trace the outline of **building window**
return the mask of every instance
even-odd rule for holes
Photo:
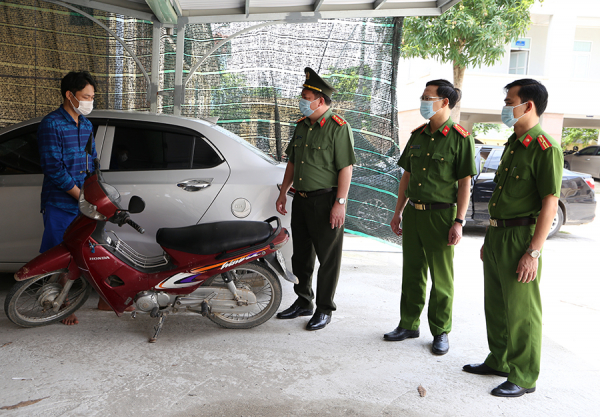
[[[516,40],[511,43],[510,58],[509,70],[509,74],[517,74],[524,75],[528,74],[529,55],[531,39],[529,38],[521,38]]]
[[[575,78],[588,78],[591,58],[592,45],[592,41],[574,41],[574,53],[573,76]]]

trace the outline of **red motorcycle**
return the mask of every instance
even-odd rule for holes
[[[130,218],[130,214],[143,212],[146,203],[139,197],[132,196],[127,210],[121,209],[119,192],[103,180],[96,160],[93,174],[89,171],[79,198],[80,213],[66,231],[62,243],[38,256],[20,269],[14,276],[17,281],[5,299],[5,311],[11,322],[24,327],[35,327],[59,321],[73,313],[85,303],[93,287],[119,317],[130,305],[135,307],[132,317],[141,311],[159,319],[151,342],[155,342],[168,312],[189,311],[196,312],[227,328],[250,328],[266,322],[277,310],[281,301],[281,286],[278,276],[295,283],[298,279],[287,271],[280,249],[289,239],[288,230],[282,228],[278,217],[272,217],[264,221],[228,221],[195,225],[178,228],[163,228],[158,230],[156,240],[164,250],[163,255],[150,257],[140,254],[120,239],[114,231],[104,229],[111,223],[120,226],[127,224],[140,233],[145,231]]]

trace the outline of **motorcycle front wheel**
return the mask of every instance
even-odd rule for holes
[[[262,324],[271,318],[280,306],[282,295],[282,290],[280,282],[276,274],[256,261],[241,265],[230,271],[233,275],[236,288],[251,290],[255,294],[257,301],[255,308],[252,312],[240,313],[212,313],[208,315],[208,318],[215,323],[226,328],[243,329],[251,328]],[[223,280],[221,275],[216,275],[208,279],[206,285],[213,286],[227,286]]]
[[[92,288],[84,278],[80,277],[73,282],[65,300],[56,313],[53,309],[53,303],[59,295],[66,280],[66,270],[58,270],[49,273],[40,275],[17,283],[12,287],[5,300],[4,309],[7,316],[13,323],[23,327],[38,327],[59,321],[69,316],[83,305],[89,296]]]

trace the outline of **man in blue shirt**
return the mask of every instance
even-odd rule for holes
[[[43,118],[38,130],[37,137],[42,169],[44,176],[41,198],[41,212],[43,213],[44,229],[40,251],[41,253],[61,243],[66,229],[79,213],[78,204],[79,194],[85,178],[86,160],[91,167],[96,154],[94,140],[92,140],[92,158],[87,155],[85,148],[89,138],[93,133],[93,126],[86,117],[92,110],[96,87],[96,82],[88,71],[81,71],[68,73],[61,81],[61,92],[63,99],[63,105]],[[75,316],[71,315],[62,322],[68,325],[79,323]]]

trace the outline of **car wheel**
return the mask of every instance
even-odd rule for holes
[[[558,233],[561,227],[564,222],[564,214],[562,208],[559,206],[556,214],[552,222],[551,228],[549,234],[548,233],[548,238],[552,237]]]
[[[570,165],[568,161],[564,161],[564,168],[570,170]]]

